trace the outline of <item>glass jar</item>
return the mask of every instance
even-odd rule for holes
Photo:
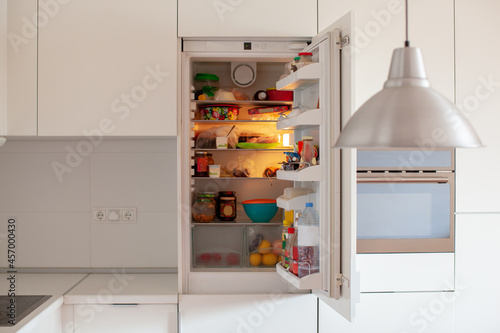
[[[219,83],[219,78],[217,75],[205,73],[196,73],[195,80],[194,84],[196,93],[195,94],[197,99],[213,100],[215,93],[219,88],[220,84]]]
[[[299,52],[300,59],[298,63],[296,64],[296,68],[299,69],[303,67],[312,63],[312,53],[308,52],[301,52],[300,54]]]
[[[198,198],[195,202],[192,207],[192,212],[193,220],[198,223],[204,223],[213,222],[215,215],[215,206],[213,202],[210,198]]]
[[[224,191],[219,193],[217,208],[217,216],[219,220],[227,222],[235,220],[237,215],[236,204],[237,200],[234,191]]]
[[[307,166],[309,166],[313,165],[314,150],[313,143],[313,137],[309,136],[305,136],[302,138],[303,144],[301,155],[301,161],[309,163]]]
[[[210,165],[215,165],[215,162],[213,158],[213,154],[211,153],[207,153],[207,164]]]
[[[195,171],[194,176],[197,177],[207,177],[209,176],[208,171],[208,156],[207,152],[205,152],[197,151],[196,153],[195,151],[194,161],[194,165]]]

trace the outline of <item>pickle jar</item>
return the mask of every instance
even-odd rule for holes
[[[215,215],[215,206],[211,198],[198,198],[192,206],[192,210],[193,220],[198,223],[204,223],[213,222]]]
[[[206,152],[197,151],[196,153],[195,151],[194,161],[194,165],[195,171],[194,176],[197,177],[208,177],[208,153]]]
[[[227,222],[234,221],[237,215],[236,204],[236,199],[235,192],[231,191],[222,191],[224,192],[219,192],[219,196],[217,206],[217,216],[219,220]]]

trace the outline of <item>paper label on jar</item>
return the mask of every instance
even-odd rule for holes
[[[298,229],[298,245],[301,246],[319,246],[319,227],[317,226],[299,226]]]
[[[207,172],[208,170],[208,161],[206,157],[201,157],[203,158],[197,158],[197,171],[200,172]]]
[[[222,213],[221,215],[224,217],[233,217],[234,213],[234,210],[231,204],[227,204],[223,206]]]

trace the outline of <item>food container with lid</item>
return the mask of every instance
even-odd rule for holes
[[[199,111],[202,119],[205,120],[238,120],[239,112],[240,107],[235,105],[223,104],[215,104],[213,105],[204,105],[199,107]]]
[[[196,73],[194,85],[196,93],[196,98],[201,100],[205,99],[212,100],[214,99],[215,92],[220,88],[219,80],[218,76],[214,74],[202,73]]]
[[[278,90],[275,88],[267,88],[266,91],[268,96],[268,100],[273,101],[293,101],[293,91],[283,90]]]

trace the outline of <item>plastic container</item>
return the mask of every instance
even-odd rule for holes
[[[253,222],[258,223],[266,223],[270,221],[276,214],[278,209],[276,202],[276,200],[272,199],[256,199],[252,200],[247,200],[242,202],[244,210],[247,215]]]
[[[207,225],[199,224],[192,227],[192,241],[193,267],[242,267],[243,263],[244,243],[244,227],[233,224],[219,225]]]
[[[276,90],[276,88],[269,88],[265,90],[268,96],[268,100],[273,101],[293,101],[293,91],[283,90]]]
[[[202,119],[205,120],[238,120],[239,112],[240,107],[235,105],[223,104],[217,104],[215,105],[205,105],[199,107],[199,111]]]
[[[298,235],[297,239],[298,261],[298,274],[299,278],[319,272],[320,264],[320,250],[319,245],[320,241],[319,232],[319,217],[317,213],[314,209],[312,203],[308,202],[305,209],[300,216],[297,222]]]
[[[194,88],[195,86],[195,95],[197,99],[202,100],[213,100],[215,93],[220,87],[219,81],[219,77],[217,75],[205,73],[197,73],[195,77]]]
[[[248,255],[249,267],[259,266],[264,267],[271,267],[276,265],[280,260],[280,255],[282,250],[281,245],[280,226],[264,225],[247,226],[247,237]]]

